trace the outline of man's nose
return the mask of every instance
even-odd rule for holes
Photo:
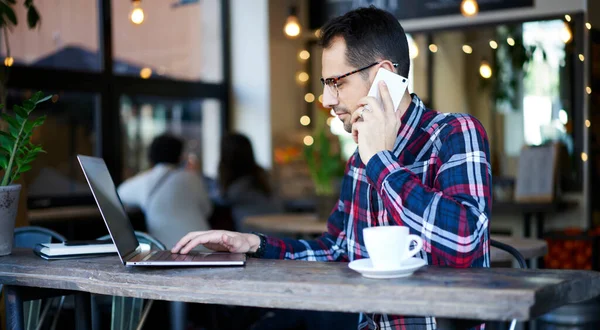
[[[332,108],[337,105],[339,104],[338,99],[336,95],[332,93],[332,91],[326,86],[324,86],[323,91],[323,106],[327,108]]]

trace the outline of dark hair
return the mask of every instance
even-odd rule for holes
[[[174,164],[178,164],[180,161],[183,148],[183,141],[175,136],[168,134],[163,134],[156,137],[152,142],[150,146],[149,153],[149,158],[150,162],[154,165],[161,163]]]
[[[330,47],[334,39],[338,37],[343,38],[346,44],[346,59],[349,64],[357,68],[366,66],[380,59],[387,60],[398,64],[398,74],[407,77],[409,73],[410,63],[408,43],[404,30],[398,20],[389,12],[371,6],[367,8],[360,8],[350,11],[343,15],[332,19],[321,28],[319,44],[324,48]],[[363,70],[363,77],[367,77],[367,72]]]
[[[251,183],[254,188],[262,192],[266,195],[270,195],[271,191],[266,172],[256,163],[251,142],[246,136],[236,133],[232,133],[223,137],[221,141],[220,160],[218,169],[219,173],[219,184],[223,195],[226,195],[229,187],[239,178],[248,176],[251,177]]]

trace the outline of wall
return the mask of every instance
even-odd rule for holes
[[[433,88],[434,98],[432,106],[436,110],[448,113],[469,113],[469,109],[466,101],[467,97],[465,87],[465,59],[461,46],[465,41],[463,32],[448,32],[436,36],[434,41],[438,47],[439,51],[435,54],[434,67],[434,77]]]

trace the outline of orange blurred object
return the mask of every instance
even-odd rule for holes
[[[551,232],[546,235],[546,240],[548,244],[548,253],[544,258],[546,268],[561,269],[587,269],[591,270],[600,265],[599,254],[600,251],[596,250],[598,239],[600,239],[600,228],[596,228],[586,231],[576,228],[568,228],[563,230]]]

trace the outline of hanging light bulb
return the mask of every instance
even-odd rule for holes
[[[560,33],[561,39],[565,44],[569,43],[572,39],[572,33],[569,25],[565,22],[564,21],[563,28]]]
[[[145,15],[143,10],[140,5],[141,0],[132,0],[132,9],[129,15],[129,18],[133,24],[139,25],[142,24],[145,18]]]
[[[480,65],[479,71],[481,76],[485,79],[487,79],[491,78],[492,74],[492,69],[488,62],[484,60],[483,60]]]
[[[14,62],[14,58],[10,56],[9,56],[4,59],[4,65],[8,67],[11,67],[12,66]]]
[[[461,4],[461,11],[462,15],[466,17],[470,17],[476,15],[479,11],[479,9],[478,4],[476,0],[463,0]]]
[[[289,16],[288,16],[284,27],[284,31],[285,35],[289,38],[295,38],[299,36],[301,31],[301,29],[297,16],[296,11],[296,7],[291,7],[290,10]]]

